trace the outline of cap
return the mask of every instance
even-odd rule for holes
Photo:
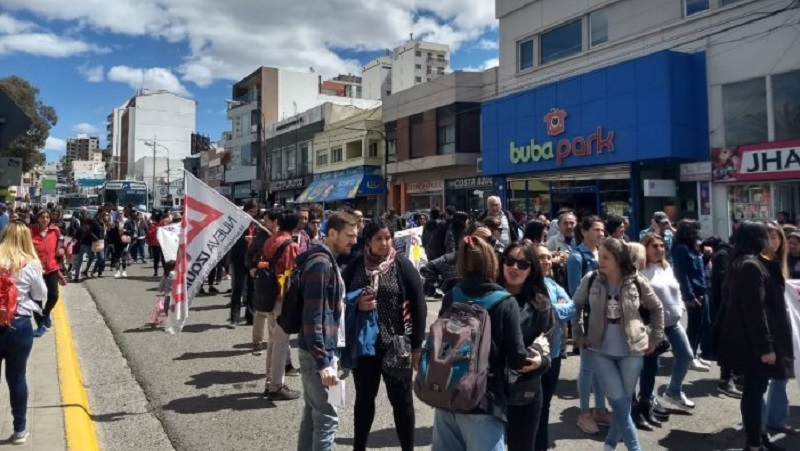
[[[7,205],[5,203],[1,202],[0,203],[0,208],[7,209]]]
[[[652,218],[655,222],[660,223],[669,222],[669,219],[666,213],[662,211],[655,212]]]
[[[795,232],[791,232],[787,237],[787,239],[790,238],[795,238],[799,240],[800,240],[800,231],[793,231]]]

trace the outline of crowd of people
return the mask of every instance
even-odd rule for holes
[[[368,221],[359,210],[324,211],[321,206],[263,209],[253,201],[242,207],[254,220],[204,282],[208,293],[217,293],[221,278],[231,275],[230,327],[252,326],[252,354],[265,356],[265,397],[276,402],[302,398],[303,412],[298,435],[298,450],[333,449],[341,407],[329,392],[351,376],[356,390],[353,449],[367,449],[381,380],[386,388],[401,449],[413,450],[415,435],[414,396],[435,408],[432,444],[433,450],[547,450],[557,438],[548,433],[551,401],[558,388],[563,360],[574,356],[579,359],[577,427],[588,435],[606,434],[604,449],[614,450],[621,441],[628,450],[642,450],[638,436],[669,420],[671,408],[691,413],[696,404],[682,389],[688,371],[710,372],[715,361],[719,368],[718,391],[740,400],[746,450],[781,449],[770,441],[770,432],[798,433],[788,423],[787,379],[793,377],[792,331],[784,299],[785,280],[800,277],[800,230],[786,224],[741,222],[728,241],[711,236],[701,240],[700,223],[686,218],[674,224],[664,212],[656,212],[636,243],[628,237],[629,223],[622,217],[579,216],[569,210],[560,210],[552,221],[542,217],[523,222],[502,207],[499,197],[488,198],[485,212],[477,217],[450,208],[412,216],[407,224],[393,211]],[[7,364],[16,442],[25,442],[25,364],[33,339],[51,327],[50,314],[58,299],[58,284],[103,276],[108,259],[115,277],[124,278],[130,262],[153,260],[154,277],[164,268],[159,293],[168,295],[175,262],[165,261],[156,237],[158,226],[181,220],[180,214],[142,213],[106,204],[92,219],[82,212],[65,221],[58,207],[10,213],[0,237],[0,269],[16,275],[19,296],[13,327],[0,327],[0,349]],[[395,248],[394,233],[405,227],[422,227],[421,243],[429,261],[419,270]],[[661,354],[673,353],[670,382],[658,393],[655,381]],[[442,298],[437,320],[426,335],[428,297]],[[294,367],[288,345],[292,334],[297,334],[299,365]],[[456,341],[451,334],[463,327],[481,327]],[[300,391],[287,386],[286,377],[300,377]],[[485,372],[472,372],[483,364]]]

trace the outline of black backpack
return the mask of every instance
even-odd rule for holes
[[[255,275],[254,282],[254,293],[253,300],[255,310],[263,312],[272,312],[280,294],[280,285],[278,279],[278,275],[275,270],[276,264],[284,252],[286,248],[292,244],[293,239],[287,239],[281,243],[272,257],[267,263],[266,268],[258,268]]]
[[[286,280],[284,287],[284,293],[281,312],[277,319],[278,325],[289,335],[298,333],[302,330],[303,324],[303,308],[304,300],[302,294],[302,279],[303,267],[297,266]],[[326,253],[325,253],[334,267],[338,264]],[[306,261],[307,262],[314,257],[309,256]]]

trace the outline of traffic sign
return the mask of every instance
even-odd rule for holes
[[[29,128],[32,122],[31,118],[0,88],[0,150],[4,149],[21,134]]]

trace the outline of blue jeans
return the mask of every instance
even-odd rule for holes
[[[453,450],[468,451],[505,451],[504,439],[505,424],[494,416],[486,414],[461,414],[435,409],[432,443],[431,451],[449,451]]]
[[[606,445],[615,448],[621,437],[629,451],[641,451],[636,430],[630,414],[631,410],[631,401],[643,364],[643,356],[630,356],[622,357],[612,356],[598,352],[593,352],[592,356],[595,372],[612,406],[612,419],[608,434],[605,441]]]
[[[606,397],[603,389],[599,382],[597,377],[594,373],[591,355],[597,352],[587,349],[581,349],[580,356],[580,367],[578,379],[578,391],[581,411],[584,412],[588,411],[590,407],[590,397],[593,392],[595,396],[595,407],[602,410],[606,409],[605,401]]]
[[[0,363],[5,362],[5,375],[9,390],[9,397],[12,411],[14,432],[26,431],[26,414],[28,399],[28,388],[26,378],[26,371],[27,361],[31,351],[34,337],[31,317],[15,317],[12,327],[0,328]]]
[[[334,449],[334,441],[339,422],[337,409],[328,402],[328,390],[322,383],[316,367],[316,362],[308,351],[298,350],[299,356],[304,405],[299,431],[297,451],[330,451]]]
[[[131,255],[133,262],[136,262],[138,258],[142,261],[144,261],[146,257],[144,245],[145,238],[139,238],[134,241],[132,245]]]
[[[711,333],[710,322],[709,304],[706,296],[701,299],[702,307],[688,307],[687,335],[693,356],[696,356],[699,347],[705,335]]]
[[[782,429],[786,426],[789,413],[789,403],[787,389],[787,380],[782,380],[770,379],[767,393],[766,402],[763,406],[762,412],[762,425],[764,428],[768,427],[772,429]]]
[[[670,382],[666,391],[669,395],[679,397],[681,392],[681,388],[690,364],[693,359],[693,354],[689,340],[680,323],[673,326],[666,327],[664,331],[667,339],[670,343],[672,349],[672,353],[674,358]]]
[[[83,259],[85,255],[88,255],[87,268],[87,272],[91,267],[92,263],[95,259],[97,253],[91,252],[91,245],[80,245],[79,250],[75,258],[73,266],[74,266],[74,278],[76,279],[80,278],[81,272],[81,268],[83,264]]]

